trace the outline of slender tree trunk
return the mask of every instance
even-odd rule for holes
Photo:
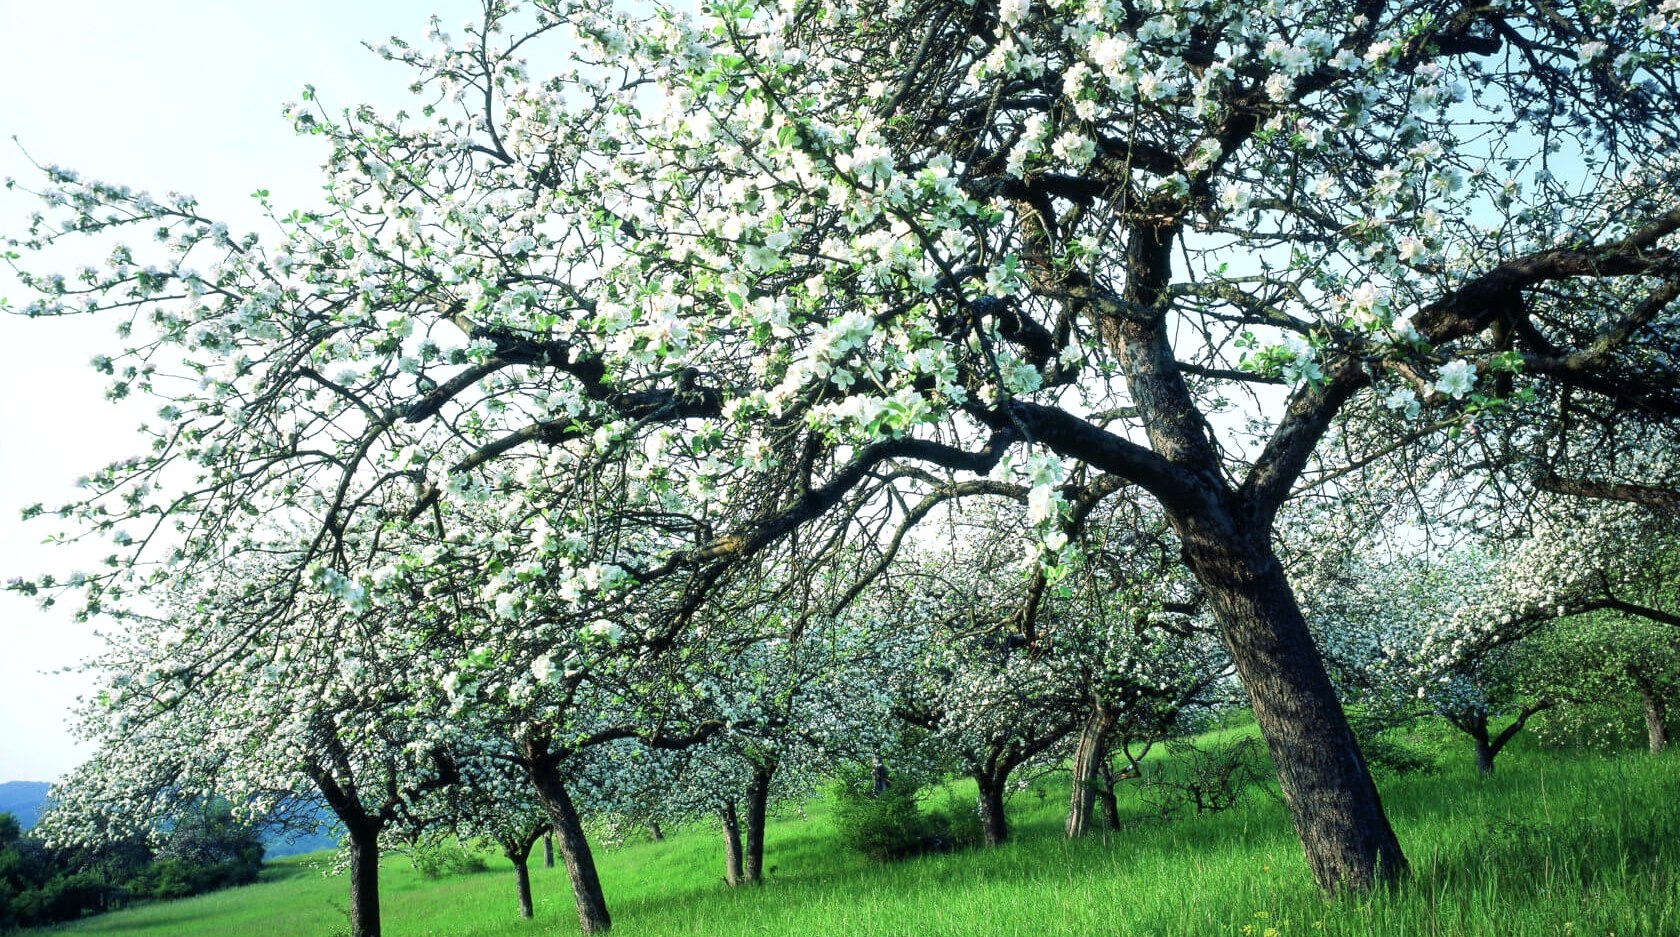
[[[1647,729],[1649,751],[1653,754],[1658,754],[1666,749],[1668,742],[1668,733],[1666,705],[1661,697],[1642,686],[1639,690]]]
[[[665,838],[659,823],[656,819],[655,821],[649,821],[648,828],[651,842],[663,842]]]
[[[888,773],[884,763],[879,754],[872,755],[871,774],[873,795],[878,797],[885,793],[889,783]]]
[[[349,923],[352,937],[380,937],[381,925],[378,889],[379,863],[378,827],[359,825],[347,826],[349,841]]]
[[[551,838],[551,833],[544,833],[542,825],[535,824],[516,836],[500,840],[504,856],[514,865],[521,918],[531,919],[534,913],[529,868],[529,859],[536,841],[540,838],[547,844]]]
[[[1226,644],[1249,697],[1278,773],[1280,785],[1310,866],[1320,886],[1329,893],[1396,881],[1406,870],[1405,858],[1384,812],[1379,795],[1282,568],[1263,535],[1252,538],[1229,513],[1210,511],[1176,519],[1185,558],[1209,594]]]
[[[721,808],[721,823],[724,840],[726,867],[726,883],[732,887],[737,886],[744,878],[742,858],[742,844],[736,802],[727,800]]]
[[[553,868],[555,864],[553,836],[551,832],[543,834],[543,846],[544,868]]]
[[[528,761],[528,767],[540,800],[553,825],[560,853],[571,882],[582,934],[604,933],[611,928],[611,920],[588,841],[579,816],[559,774],[544,756]]]
[[[985,846],[996,847],[1007,841],[1008,832],[1004,793],[1007,777],[997,779],[980,772],[975,772],[974,776],[979,790],[979,807]]]
[[[534,914],[528,858],[524,856],[509,856],[515,868],[520,910],[520,916],[525,919],[531,919]]]
[[[1069,811],[1066,822],[1066,835],[1070,838],[1080,837],[1088,833],[1100,786],[1098,776],[1107,756],[1108,734],[1115,721],[1114,713],[1098,702],[1093,707],[1083,726],[1075,749]]]
[[[764,838],[771,782],[778,765],[771,761],[768,765],[756,767],[747,789],[746,808],[746,833],[744,847],[744,881],[759,885],[762,881],[764,850]]]

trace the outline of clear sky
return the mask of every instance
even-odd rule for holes
[[[398,35],[421,41],[431,12],[455,32],[479,7],[468,0],[432,0],[424,5],[386,0],[291,0],[285,4],[192,0],[55,0],[51,3],[0,0],[0,174],[33,186],[35,172],[19,146],[38,162],[68,165],[92,177],[160,194],[171,190],[195,194],[204,213],[227,220],[236,232],[260,224],[250,192],[265,187],[282,208],[313,205],[321,183],[319,143],[295,137],[279,111],[310,82],[329,108],[403,102],[409,77],[403,66],[382,61],[360,45]],[[19,509],[33,502],[58,503],[74,493],[73,479],[145,445],[132,429],[140,414],[104,403],[102,381],[87,364],[92,355],[114,347],[113,323],[91,320],[46,322],[0,317],[0,579],[86,566],[89,552],[40,544],[55,528],[52,521],[19,522]],[[7,593],[0,596],[0,780],[55,780],[88,754],[70,738],[66,720],[76,697],[92,687],[84,675],[46,672],[73,665],[98,649],[94,628]],[[0,193],[0,236],[22,234],[33,204],[19,193]],[[0,294],[20,307],[28,298],[6,272],[0,272]]]

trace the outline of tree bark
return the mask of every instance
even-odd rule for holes
[[[1479,775],[1487,775],[1493,772],[1495,758],[1498,752],[1498,748],[1490,737],[1486,712],[1474,711],[1473,712],[1447,715],[1447,721],[1472,737],[1475,748],[1476,765]]]
[[[520,916],[525,919],[531,919],[534,914],[528,858],[523,856],[516,856],[511,858],[515,868],[520,910]]]
[[[1472,735],[1475,742],[1476,764],[1478,773],[1485,776],[1493,773],[1497,753],[1490,743],[1484,723],[1480,732]]]
[[[726,883],[732,887],[737,886],[743,879],[742,846],[736,802],[726,800],[720,811],[726,863]]]
[[[545,832],[543,824],[533,824],[521,832],[499,840],[504,856],[514,865],[521,917],[525,919],[531,919],[534,913],[529,872],[529,857],[538,838],[544,841],[552,865],[551,827],[549,832]]]
[[[1648,738],[1649,751],[1653,754],[1658,754],[1665,750],[1668,744],[1668,734],[1666,705],[1659,695],[1642,686],[1639,691],[1642,703]]]
[[[884,763],[879,754],[872,755],[871,776],[873,796],[879,797],[885,792],[889,783],[888,773]]]
[[[579,816],[562,779],[553,765],[544,757],[534,757],[526,763],[541,802],[553,825],[562,859],[565,864],[572,887],[582,934],[604,933],[611,928],[611,920],[588,841]]]
[[[1103,786],[1095,792],[1098,801],[1101,805],[1107,829],[1113,831],[1118,831],[1120,827],[1120,822],[1117,799],[1115,791],[1115,780],[1110,776],[1105,776]]]
[[[974,775],[979,791],[979,807],[985,846],[998,847],[1007,841],[1008,832],[1004,793],[1007,777],[998,780],[977,771]]]
[[[1125,235],[1125,283],[1118,298],[1078,270],[1050,278],[1045,287],[1062,290],[1080,316],[1088,316],[1121,371],[1148,442],[1147,448],[1098,431],[1069,414],[1023,402],[1009,405],[1010,419],[1023,422],[1045,446],[1140,484],[1159,500],[1180,539],[1182,557],[1206,593],[1277,769],[1283,794],[1310,866],[1321,888],[1329,894],[1394,881],[1406,872],[1404,856],[1383,811],[1381,800],[1271,542],[1273,521],[1342,406],[1369,381],[1364,369],[1350,359],[1329,362],[1324,383],[1306,383],[1292,394],[1287,409],[1237,490],[1230,487],[1225,460],[1176,357],[1165,303],[1173,276],[1174,247],[1183,221],[1171,213],[1134,218]],[[1244,113],[1225,126],[1225,141],[1239,141],[1258,129],[1259,115]]]
[[[1492,774],[1496,757],[1503,749],[1524,727],[1528,719],[1540,712],[1550,708],[1555,704],[1550,700],[1544,698],[1520,709],[1516,719],[1496,736],[1490,736],[1486,712],[1478,712],[1462,717],[1449,717],[1449,722],[1472,736],[1475,742],[1478,773],[1483,775]]]
[[[1185,558],[1208,593],[1229,652],[1247,692],[1277,771],[1282,792],[1314,876],[1327,893],[1396,881],[1407,870],[1403,853],[1383,810],[1380,797],[1283,570],[1265,537],[1249,537],[1226,511],[1207,511],[1176,518]]]
[[[555,864],[553,836],[551,832],[543,834],[543,846],[544,868],[553,868]]]
[[[1098,779],[1098,774],[1107,757],[1108,735],[1115,722],[1115,713],[1100,703],[1095,703],[1084,724],[1075,749],[1070,804],[1065,831],[1068,838],[1081,837],[1088,832],[1101,785]],[[1110,788],[1109,797],[1114,797]]]
[[[347,824],[349,844],[349,924],[352,937],[380,937],[381,926],[378,889],[379,863],[378,830],[376,826],[359,824],[352,826]]]
[[[771,781],[778,766],[774,761],[762,766],[756,766],[747,790],[746,807],[746,832],[744,846],[744,880],[751,884],[761,884],[764,853],[764,838]]]
[[[651,842],[663,842],[665,838],[659,823],[657,820],[649,822],[648,827]]]

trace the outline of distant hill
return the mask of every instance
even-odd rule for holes
[[[270,830],[264,832],[263,839],[266,849],[265,858],[272,859],[299,854],[337,848],[338,840],[336,833],[329,832],[337,820],[328,809],[323,807],[318,809],[318,827],[312,832],[289,832]]]
[[[44,782],[13,781],[0,783],[0,813],[10,813],[16,817],[21,828],[26,831],[33,827],[47,807],[50,785]],[[327,832],[334,818],[331,813],[323,808],[320,812],[320,826],[313,833],[299,833],[269,830],[263,836],[267,859],[336,848],[337,836]]]
[[[45,808],[50,785],[44,782],[18,781],[0,783],[0,813],[9,813],[15,816],[23,830],[28,830],[34,825]]]

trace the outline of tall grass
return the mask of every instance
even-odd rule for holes
[[[1192,935],[1662,935],[1680,932],[1680,757],[1561,755],[1520,747],[1502,754],[1496,775],[1477,778],[1465,743],[1454,745],[1439,774],[1386,779],[1382,796],[1412,863],[1410,880],[1394,892],[1326,900],[1314,886],[1283,806],[1265,796],[1223,813],[1163,822],[1131,791],[1122,800],[1128,827],[1070,842],[1061,837],[1067,780],[1051,778],[1011,800],[1012,842],[1000,848],[876,865],[838,850],[826,806],[820,800],[779,819],[767,830],[767,883],[760,888],[725,887],[720,836],[702,826],[677,832],[660,843],[635,843],[601,851],[598,858],[617,933],[646,937],[688,935]],[[320,856],[281,860],[255,886],[114,914],[58,929],[65,934],[240,935],[330,934],[343,927],[344,880],[319,874]],[[511,871],[499,858],[486,873],[439,881],[422,880],[400,856],[384,863],[383,912],[387,936],[576,934],[577,926],[563,870],[535,868],[536,919],[518,920]]]

